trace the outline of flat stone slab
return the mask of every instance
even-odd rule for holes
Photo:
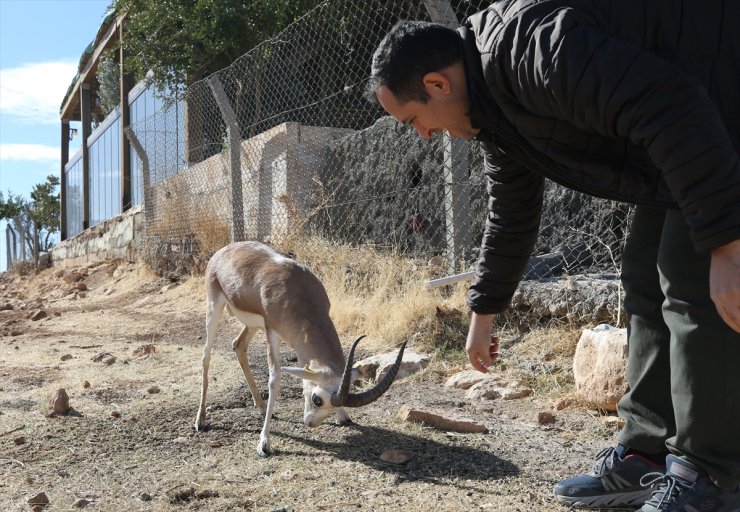
[[[487,427],[482,423],[466,418],[454,415],[427,410],[414,408],[407,406],[403,406],[398,413],[398,417],[403,421],[425,424],[439,430],[466,433],[484,433],[488,431]]]

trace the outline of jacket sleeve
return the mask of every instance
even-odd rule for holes
[[[543,200],[544,177],[525,168],[500,151],[484,145],[482,149],[489,198],[487,216],[474,281],[468,291],[468,304],[475,313],[482,314],[500,313],[507,308],[522,276],[525,267],[533,251],[538,232]]]
[[[672,194],[687,220],[695,249],[702,253],[740,237],[740,159],[717,109],[702,84],[670,62],[579,22],[571,10],[565,9],[540,23],[512,44],[511,49],[500,51],[508,61],[498,71],[507,74],[508,88],[525,110],[569,122],[586,131],[595,131],[606,136],[626,139],[645,149],[655,166],[660,169]]]

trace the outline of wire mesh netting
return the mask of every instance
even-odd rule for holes
[[[455,25],[487,4],[482,1],[365,1],[339,0],[323,2],[277,35],[248,52],[230,66],[189,87],[185,94],[151,117],[132,125],[128,134],[139,143],[146,221],[145,259],[157,271],[202,271],[211,254],[229,242],[248,239],[267,242],[305,262],[317,261],[332,246],[368,247],[417,261],[430,277],[469,271],[477,257],[488,203],[478,143],[455,140],[443,135],[423,141],[413,129],[399,124],[363,97],[373,51],[397,20],[413,18]],[[622,243],[631,212],[629,206],[587,196],[548,182],[540,239],[524,279],[540,279],[568,275],[618,275]]]

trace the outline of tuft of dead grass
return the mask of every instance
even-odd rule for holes
[[[406,257],[370,246],[353,247],[331,243],[319,238],[304,239],[303,245],[278,246],[279,250],[294,253],[310,267],[323,283],[332,302],[331,316],[339,332],[347,335],[366,334],[377,348],[392,348],[408,340],[419,350],[453,346],[460,348],[464,346],[467,318],[464,294],[426,288],[425,282],[430,276],[426,263],[418,259]]]

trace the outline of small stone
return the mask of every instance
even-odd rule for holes
[[[26,443],[26,438],[22,436],[20,436],[13,439],[15,445],[21,445]]]
[[[151,386],[151,387],[147,389],[147,393],[151,394],[155,394],[160,393],[160,389],[159,387],[155,385],[156,386]]]
[[[49,504],[49,499],[45,493],[41,492],[29,499],[28,499],[27,503],[30,505],[45,505]]]
[[[140,496],[140,500],[146,502],[151,501],[151,499],[152,499],[150,494],[146,492],[142,492]]]
[[[139,347],[133,351],[133,358],[145,357],[149,357],[151,354],[156,352],[156,347],[152,344],[148,344]]]
[[[561,411],[572,406],[575,402],[571,399],[565,398],[566,399],[561,399],[557,401],[554,405],[555,410],[557,411]]]
[[[75,508],[85,508],[89,503],[90,505],[90,501],[83,498],[80,498],[74,502],[72,506]]]
[[[548,411],[542,411],[538,413],[538,423],[542,425],[554,423],[556,420],[555,416],[552,412]]]
[[[114,410],[109,414],[114,418],[119,418],[121,415],[120,411]]]
[[[86,389],[90,388],[91,385],[89,381],[86,380],[82,382],[82,386],[85,390]]]
[[[184,444],[188,443],[188,438],[186,437],[181,437],[183,436],[176,438],[172,441],[179,444]]]
[[[380,459],[384,461],[392,464],[396,464],[400,465],[409,462],[414,456],[413,452],[407,450],[401,449],[387,449],[381,454]]]
[[[78,282],[75,286],[74,288],[79,291],[84,291],[88,290],[86,283],[82,282]]]
[[[59,388],[52,397],[49,402],[48,407],[47,417],[53,417],[57,415],[64,415],[70,410],[69,397],[64,388]]]
[[[70,354],[65,354],[60,358],[62,362],[63,361],[71,360],[74,357]]]
[[[37,321],[47,317],[49,315],[43,310],[36,310],[29,316],[30,320],[35,321]]]
[[[602,422],[606,427],[614,429],[620,429],[624,427],[625,423],[624,419],[617,416],[613,416],[609,415],[611,416],[606,416],[602,418]]]
[[[32,485],[35,481],[35,479],[34,478],[29,476],[30,477],[26,477],[25,481],[28,485]]]
[[[107,352],[102,352],[95,355],[92,359],[93,362],[101,362],[107,365],[111,365],[116,361],[116,357],[111,354]]]

